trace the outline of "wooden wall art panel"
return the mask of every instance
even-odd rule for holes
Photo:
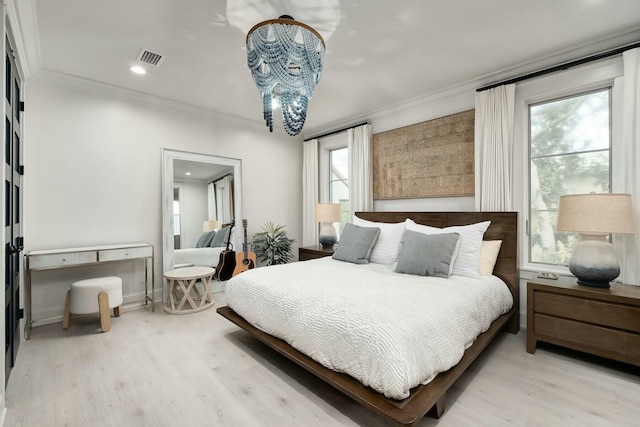
[[[374,199],[393,199],[462,196],[474,195],[474,110],[467,111],[373,135],[373,183]]]

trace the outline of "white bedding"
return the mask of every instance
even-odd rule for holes
[[[193,264],[196,266],[216,267],[219,261],[219,255],[226,247],[206,247],[202,248],[192,248],[178,249],[174,251],[174,265],[185,264]]]
[[[487,330],[491,322],[511,308],[513,299],[506,285],[496,276],[478,279],[456,276],[446,279],[416,276],[395,273],[392,266],[377,264],[358,265],[326,258],[249,270],[232,278],[226,285],[226,302],[233,310],[259,329],[284,340],[293,347],[330,369],[348,374],[389,398],[400,399],[407,398],[412,387],[432,381],[437,374],[456,365],[479,334]]]

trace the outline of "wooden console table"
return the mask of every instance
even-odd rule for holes
[[[32,325],[31,276],[32,271],[84,266],[130,260],[143,260],[145,268],[145,305],[151,300],[152,311],[154,311],[153,298],[155,287],[153,276],[153,246],[148,243],[134,243],[130,244],[109,245],[62,249],[40,250],[31,251],[25,254],[25,339],[29,339]],[[148,293],[148,285],[151,281],[151,297]]]

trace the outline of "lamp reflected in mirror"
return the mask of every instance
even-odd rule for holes
[[[203,222],[203,232],[207,232],[216,231],[220,228],[219,221],[215,220],[209,220]]]

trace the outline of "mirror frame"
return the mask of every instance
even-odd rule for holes
[[[174,160],[181,160],[213,164],[232,166],[234,177],[234,215],[236,226],[242,218],[242,160],[233,158],[197,153],[181,151],[163,148],[162,161],[162,229],[163,251],[162,266],[163,264],[163,273],[173,269],[174,263],[173,214]],[[237,249],[242,244],[241,233],[235,232],[233,244]],[[163,290],[163,300],[167,300]]]

